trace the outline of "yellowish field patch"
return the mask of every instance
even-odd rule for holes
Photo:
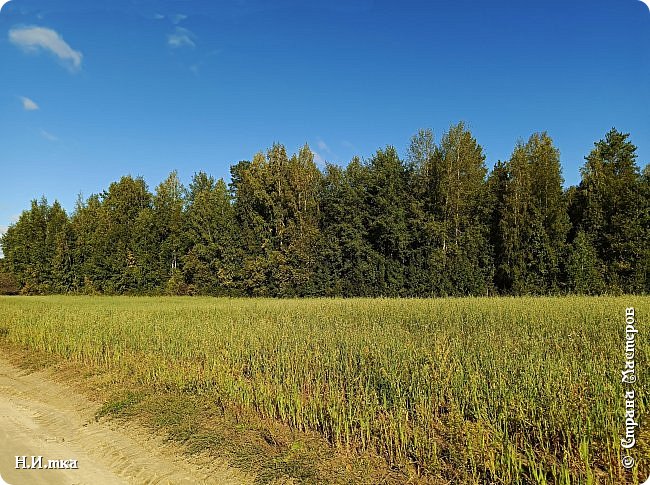
[[[625,406],[621,372],[624,360],[625,307],[635,306],[640,332],[636,345],[638,413],[643,415],[650,404],[649,337],[644,336],[650,310],[649,297],[475,298],[451,299],[319,299],[293,300],[186,298],[83,297],[0,297],[0,340],[102,368],[153,390],[216,395],[223,406],[251,411],[263,418],[281,421],[297,430],[318,431],[338,449],[378,452],[391,466],[415,469],[420,479],[447,480],[457,483],[622,483],[636,475],[621,468],[620,461]],[[641,427],[636,447],[641,475],[650,472],[648,445],[650,426]]]

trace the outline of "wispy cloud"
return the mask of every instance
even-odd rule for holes
[[[153,15],[153,19],[158,20],[162,20],[166,18],[173,24],[176,25],[188,18],[188,16],[184,14],[178,14],[166,15],[158,13],[157,13]]]
[[[187,18],[187,15],[181,14],[174,14],[176,15],[172,15],[169,17],[172,23],[176,25]]]
[[[41,129],[41,136],[49,141],[54,142],[58,141],[59,139],[58,137],[50,133],[45,130]]]
[[[20,99],[21,99],[23,106],[24,110],[28,111],[32,111],[40,109],[39,108],[39,107],[34,101],[29,98],[25,97],[21,97]]]
[[[16,28],[9,30],[9,41],[29,52],[35,52],[41,49],[51,52],[60,59],[72,70],[78,70],[81,66],[83,55],[82,53],[74,49],[55,31],[49,28],[34,26]]]
[[[174,33],[168,35],[168,43],[171,47],[178,48],[186,46],[189,47],[195,47],[195,43],[193,39],[197,38],[190,30],[180,27],[176,27]]]
[[[330,149],[326,143],[321,139],[318,139],[317,141],[317,145],[319,149],[319,150],[324,151],[328,153],[331,153]]]

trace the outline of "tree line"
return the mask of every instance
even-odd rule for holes
[[[34,200],[1,239],[4,259],[0,260],[0,288],[25,294],[64,293],[245,295],[256,296],[415,296],[637,293],[650,292],[650,165],[641,172],[630,136],[612,128],[585,158],[579,185],[564,189],[559,152],[547,133],[537,133],[516,145],[509,160],[497,163],[488,174],[483,149],[462,122],[450,128],[437,144],[431,130],[420,130],[412,139],[405,159],[390,145],[363,161],[356,157],[345,167],[328,164],[320,171],[308,146],[289,156],[283,146],[275,143],[269,150],[232,166],[230,184],[200,171],[185,188],[174,171],[151,193],[142,177],[124,176],[101,193],[78,199],[73,213],[69,216],[57,201]]]

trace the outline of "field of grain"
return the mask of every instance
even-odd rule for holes
[[[650,402],[649,342],[644,329],[650,313],[649,297],[479,298],[455,299],[307,299],[303,300],[52,296],[0,298],[0,344],[45,352],[76,362],[91,364],[154,389],[196,393],[213,392],[224,406],[242,407],[300,430],[320,432],[335,448],[353,452],[367,450],[380,455],[392,467],[410,469],[417,480],[439,483],[633,483],[650,471],[650,426],[642,423]],[[620,463],[625,408],[623,383],[625,307],[635,306],[639,335],[636,342],[636,412],[642,424],[634,451],[639,467],[627,472]]]

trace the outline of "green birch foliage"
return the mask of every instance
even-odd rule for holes
[[[286,184],[285,195],[282,202],[286,207],[286,244],[284,251],[289,271],[288,277],[283,284],[283,293],[287,294],[303,296],[316,294],[316,277],[321,239],[319,223],[320,215],[320,192],[322,184],[322,174],[314,162],[314,155],[308,145],[304,145],[298,152],[291,157],[284,173]]]
[[[441,285],[436,282],[437,273],[434,268],[434,256],[440,239],[435,211],[436,205],[437,178],[433,176],[433,159],[436,148],[432,129],[420,130],[411,139],[407,158],[409,175],[408,188],[410,196],[408,202],[408,215],[411,234],[407,271],[407,283],[411,294],[418,295],[434,295]]]
[[[110,275],[105,271],[105,266],[100,249],[104,244],[102,240],[104,236],[100,231],[102,212],[100,197],[96,194],[90,196],[85,202],[80,194],[77,200],[74,211],[71,217],[71,230],[74,241],[73,256],[73,275],[74,287],[76,291],[92,294],[99,290],[103,283]]]
[[[526,146],[528,153],[531,170],[531,188],[534,206],[539,216],[544,232],[544,253],[548,255],[547,270],[544,286],[553,292],[558,291],[560,284],[560,273],[561,269],[560,260],[566,253],[566,240],[570,225],[567,209],[567,203],[563,188],[564,180],[562,176],[559,150],[553,146],[553,142],[546,132],[542,133],[536,133],[531,136]]]
[[[417,251],[417,258],[424,266],[431,282],[430,291],[435,294],[483,294],[487,289],[492,273],[491,257],[487,239],[489,234],[487,201],[485,157],[481,147],[462,122],[451,127],[443,136],[439,145],[435,146],[431,132],[421,131],[412,139],[409,155],[413,176],[414,201],[410,204],[413,216],[415,238],[421,242],[424,253]]]
[[[518,142],[508,163],[500,166],[492,181],[493,201],[498,207],[497,214],[493,213],[493,221],[498,221],[493,233],[496,263],[496,283],[503,292],[521,294],[557,292],[561,285],[561,271],[560,260],[566,253],[565,243],[569,227],[566,198],[563,191],[559,153],[546,133],[531,135],[527,143]]]
[[[233,185],[236,199],[235,214],[242,231],[243,256],[242,288],[247,294],[288,296],[310,292],[317,265],[317,257],[315,253],[319,238],[319,195],[321,175],[313,160],[313,154],[307,145],[289,159],[284,147],[276,143],[266,154],[258,153],[251,163],[241,163],[234,168]]]
[[[545,255],[540,253],[541,225],[539,216],[536,212],[532,203],[532,176],[528,160],[526,146],[520,142],[515,148],[507,166],[508,176],[505,191],[503,211],[499,218],[498,229],[501,241],[500,245],[503,252],[498,255],[499,261],[498,273],[501,275],[504,292],[523,293],[534,292],[540,282],[539,276],[545,269]],[[537,247],[533,246],[537,241]]]
[[[144,180],[139,177],[124,176],[117,182],[112,183],[108,190],[101,194],[101,207],[97,214],[99,221],[95,239],[96,245],[94,250],[98,252],[98,264],[103,275],[99,282],[103,291],[110,293],[122,293],[137,290],[141,285],[141,276],[143,272],[143,262],[136,260],[135,254],[139,235],[136,224],[140,212],[151,207],[151,195]]]
[[[152,213],[154,218],[159,246],[157,270],[161,280],[166,282],[174,276],[179,277],[177,273],[181,270],[180,265],[182,257],[185,253],[185,245],[183,240],[184,198],[185,189],[178,178],[177,172],[173,171],[162,183],[158,185],[152,200]]]
[[[252,161],[243,161],[231,168],[232,178],[231,190],[235,199],[234,208],[236,221],[240,231],[241,268],[237,277],[240,290],[246,295],[268,295],[268,262],[272,245],[273,230],[270,210],[271,202],[266,191],[268,175],[268,166],[265,155],[260,152],[254,156]]]
[[[34,201],[0,240],[5,255],[1,263],[9,291],[17,284],[23,293],[76,292],[294,296],[423,296],[507,294],[642,292],[650,291],[650,168],[639,174],[635,148],[626,135],[612,129],[586,158],[580,185],[564,191],[559,152],[546,132],[533,134],[526,143],[518,143],[507,163],[498,162],[488,177],[482,148],[462,122],[451,127],[436,144],[431,130],[420,130],[412,139],[405,161],[390,145],[363,162],[356,156],[345,168],[327,164],[322,174],[307,144],[290,157],[280,144],[232,166],[230,186],[200,171],[186,190],[174,171],[151,194],[142,178],[123,177],[103,192],[78,201],[70,219],[58,202]]]
[[[68,292],[74,290],[73,264],[74,240],[72,231],[68,217],[65,211],[56,200],[48,210],[46,233],[46,244],[48,251],[46,258],[51,261],[51,274],[49,284],[50,291],[60,293]]]

